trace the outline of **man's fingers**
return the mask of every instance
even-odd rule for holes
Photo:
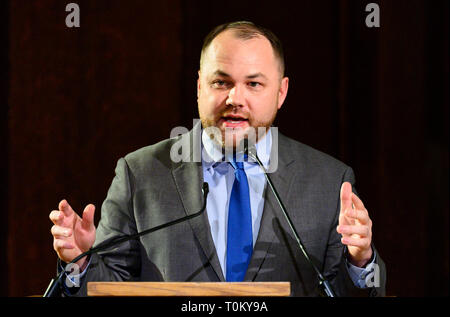
[[[53,210],[49,215],[50,220],[56,225],[62,225],[64,217],[63,213],[59,210]]]
[[[341,242],[346,245],[348,246],[352,246],[357,247],[362,249],[366,249],[370,247],[370,242],[371,240],[367,238],[359,238],[348,236],[344,236],[341,238]]]
[[[52,235],[56,238],[63,237],[70,237],[72,233],[72,231],[71,229],[56,225],[54,225],[53,227],[52,225],[51,231]]]
[[[369,224],[370,222],[370,218],[369,218],[367,210],[363,209],[364,210],[358,209],[349,209],[345,211],[345,217],[350,218],[357,220],[358,220],[359,223],[364,224]]]
[[[63,250],[64,249],[72,249],[75,247],[69,242],[65,241],[61,239],[54,239],[53,246],[55,251],[59,252]]]
[[[370,228],[366,226],[362,226],[356,225],[352,226],[346,225],[339,225],[337,228],[337,232],[343,235],[343,236],[347,236],[351,235],[356,234],[362,237],[367,237],[371,235]]]
[[[353,205],[354,203],[355,209],[365,209],[364,205],[362,201],[356,194],[352,193],[351,197],[352,201]]]
[[[70,216],[74,213],[73,209],[71,207],[65,199],[63,199],[59,204],[58,209],[63,212],[65,216],[69,217]]]
[[[95,228],[94,221],[95,206],[91,204],[90,204],[86,206],[83,212],[82,221],[82,225],[83,229],[88,230]]]

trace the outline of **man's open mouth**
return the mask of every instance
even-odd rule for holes
[[[236,128],[245,127],[248,125],[248,119],[243,117],[237,116],[223,116],[220,120],[224,127],[232,128]]]
[[[224,116],[226,117],[222,117],[221,119],[228,122],[235,123],[240,123],[244,121],[248,121],[248,119],[241,117],[236,117],[228,116]]]

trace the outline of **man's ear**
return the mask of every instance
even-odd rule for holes
[[[199,95],[201,87],[200,84],[201,70],[198,70],[198,74],[197,85],[197,98],[199,98]]]
[[[283,77],[285,78],[282,78],[280,86],[279,91],[278,103],[277,108],[280,109],[284,102],[287,95],[289,83],[289,78],[287,77]]]

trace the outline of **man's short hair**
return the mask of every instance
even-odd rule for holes
[[[200,67],[201,67],[204,54],[206,50],[214,39],[221,33],[227,30],[233,30],[236,37],[240,39],[247,40],[260,36],[264,37],[270,42],[274,52],[275,57],[279,60],[280,66],[280,72],[283,78],[285,69],[284,53],[283,48],[281,42],[275,34],[271,31],[265,28],[248,21],[238,21],[223,24],[216,27],[205,37],[202,48],[201,52],[200,63]]]

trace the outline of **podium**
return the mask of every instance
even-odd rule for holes
[[[111,297],[115,296],[126,297],[130,296],[137,297],[151,296],[160,297],[170,297],[174,296],[185,297],[199,296],[206,297],[210,296],[249,297],[283,297],[290,296],[290,282],[88,282],[87,287],[87,296],[94,296]]]

